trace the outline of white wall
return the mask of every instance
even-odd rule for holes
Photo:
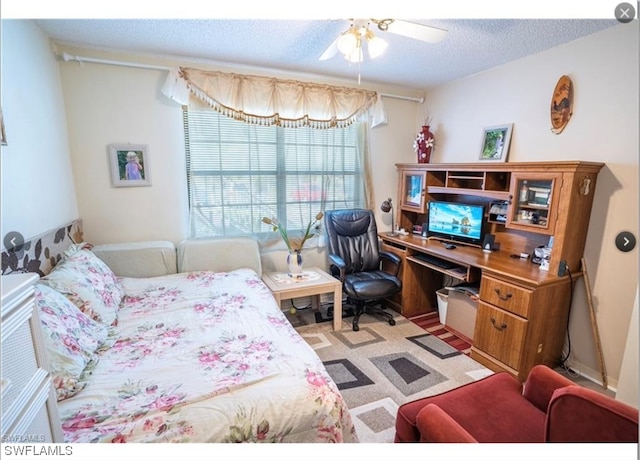
[[[85,238],[95,243],[138,241],[152,239],[168,239],[176,242],[188,236],[188,211],[181,107],[159,93],[167,72],[87,63],[81,66],[73,62],[60,62],[60,66],[69,124],[70,145],[80,213],[84,221]],[[413,119],[417,103],[400,99],[385,98],[389,124],[372,129],[371,135],[371,155],[375,203],[381,230],[390,229],[390,216],[379,211],[379,204],[389,196],[396,197],[395,163],[412,161]],[[148,144],[151,161],[152,187],[116,188],[111,187],[107,157],[107,144],[125,142]],[[139,57],[113,54],[73,48],[61,49],[57,52],[67,51],[74,55],[78,54],[121,61],[146,62]],[[187,63],[168,63],[156,60],[155,65],[190,65]],[[322,83],[336,83],[319,77],[315,81]],[[339,84],[355,86],[355,82],[340,81]],[[395,88],[382,88],[387,92],[396,93]],[[295,78],[295,75],[275,75],[284,78]],[[202,68],[210,68],[200,63],[192,65]],[[224,71],[243,70],[219,68]],[[260,73],[244,70],[245,73]]]
[[[625,349],[616,395],[616,399],[637,408],[638,406],[638,348],[638,328],[630,326]],[[638,325],[638,314],[639,292],[637,289],[631,319],[631,325]]]
[[[514,123],[508,161],[588,160],[607,163],[598,176],[590,225],[588,230],[585,254],[608,376],[614,386],[620,372],[638,279],[638,248],[626,254],[618,251],[614,244],[617,233],[626,230],[638,235],[638,24],[631,23],[611,28],[573,42],[428,91],[424,107],[433,115],[433,126],[437,144],[434,161],[439,162],[474,162],[478,160],[483,127],[506,123]],[[581,278],[576,284],[570,322],[572,366],[600,380],[600,372],[587,306],[584,282]],[[552,134],[549,111],[553,90],[561,75],[569,75],[574,85],[573,117],[560,135]]]
[[[416,131],[412,121],[418,104],[412,101],[385,98],[384,102],[389,122],[387,126],[379,126],[371,130],[371,146],[372,166],[371,170],[373,189],[373,206],[379,231],[391,231],[391,214],[382,212],[380,206],[384,200],[391,197],[395,212],[397,212],[397,182],[395,164],[413,162],[417,160],[412,146]]]
[[[83,218],[85,238],[95,244],[152,240],[170,240],[176,242],[187,236],[187,198],[182,114],[180,106],[163,96],[159,91],[167,72],[94,64],[80,66],[76,63],[60,63],[69,128],[70,147],[80,214]],[[112,187],[107,146],[114,143],[148,144],[148,152],[151,187]]]
[[[66,121],[58,65],[52,53],[48,39],[32,21],[2,20],[1,54],[2,58],[1,77],[2,108],[8,145],[1,147],[2,190],[1,207],[2,211],[1,236],[10,231],[19,231],[27,240],[78,218],[78,212],[70,160]]]

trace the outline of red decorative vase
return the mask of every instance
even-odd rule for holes
[[[418,163],[429,163],[435,140],[433,134],[430,130],[430,125],[423,125],[421,130],[416,137],[415,148],[417,155]]]

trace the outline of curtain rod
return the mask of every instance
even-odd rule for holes
[[[172,69],[171,67],[145,64],[139,63],[120,61],[102,59],[87,57],[80,56],[76,55],[74,56],[64,52],[62,57],[65,62],[74,61],[78,62],[82,66],[85,62],[90,63],[94,63],[137,68],[159,70],[163,70],[168,71]]]
[[[85,62],[89,63],[93,63],[111,65],[136,68],[156,70],[170,71],[172,67],[153,65],[131,62],[111,60],[74,55],[64,52],[61,56],[65,62],[73,61],[77,62],[82,66]],[[378,93],[383,97],[398,99],[422,103],[424,102],[424,97],[418,98],[397,95],[385,93]]]
[[[380,96],[391,98],[404,100],[416,102],[422,104],[424,101],[424,97],[417,98],[413,97],[403,96],[384,93],[380,93],[379,92]]]

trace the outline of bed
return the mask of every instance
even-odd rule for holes
[[[171,259],[155,250],[150,260],[162,260],[165,266],[160,271],[169,273],[147,278],[119,276],[87,246],[79,244],[72,247],[36,286],[36,298],[58,398],[58,409],[66,442],[297,442],[358,442],[357,436],[347,407],[335,384],[315,353],[289,323],[254,267],[226,270],[186,270],[202,264],[225,260],[224,254],[210,254],[202,259],[203,248],[196,244],[192,252],[182,246],[177,252],[179,258],[174,271]],[[229,250],[228,243],[217,246]]]

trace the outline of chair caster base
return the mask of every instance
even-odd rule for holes
[[[391,319],[387,322],[392,326],[394,326],[396,323],[394,319]]]
[[[356,332],[359,331],[360,328],[359,327],[357,324],[354,324],[352,328],[352,330]]]

